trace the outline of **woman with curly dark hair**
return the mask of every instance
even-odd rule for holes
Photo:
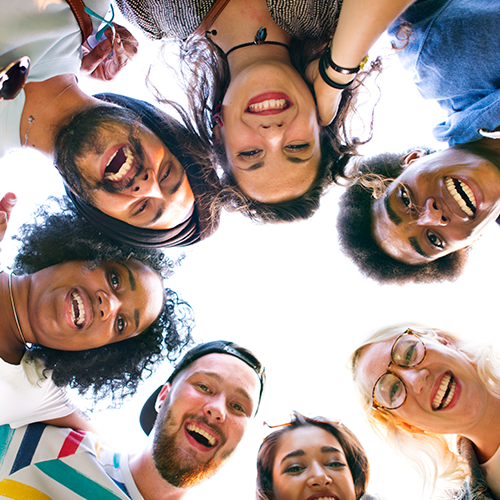
[[[225,191],[220,194],[225,207],[240,210],[247,215],[267,222],[309,217],[318,206],[320,193],[336,178],[343,175],[347,156],[354,152],[360,141],[351,137],[348,120],[355,107],[354,97],[364,76],[356,76],[370,47],[393,20],[410,4],[412,0],[343,0],[182,0],[172,4],[163,0],[117,0],[122,12],[152,38],[173,38],[181,41],[181,56],[191,110],[201,137],[214,147],[224,172]]]
[[[61,202],[62,212],[50,214],[46,207],[39,210],[34,223],[23,225],[17,238],[21,243],[12,274],[0,273],[0,305],[3,309],[4,322],[0,326],[0,387],[10,389],[16,401],[15,405],[4,404],[7,399],[3,394],[0,422],[18,426],[33,421],[56,420],[72,427],[72,422],[60,420],[74,413],[64,393],[56,387],[68,385],[84,393],[90,390],[95,398],[111,395],[115,402],[135,391],[142,377],[151,373],[153,364],[166,357],[173,358],[191,339],[192,316],[190,307],[173,292],[163,287],[163,277],[171,273],[171,264],[160,251],[119,246],[103,238],[70,209],[69,203]]]
[[[303,498],[328,498],[332,497],[341,500],[358,500],[362,497],[367,500],[371,497],[365,493],[369,478],[369,465],[365,451],[358,440],[351,431],[341,424],[327,420],[321,417],[308,418],[295,411],[291,422],[283,425],[267,437],[260,447],[257,460],[257,500],[297,500]]]

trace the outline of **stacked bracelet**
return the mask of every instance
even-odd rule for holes
[[[330,67],[339,73],[344,75],[351,74],[357,74],[364,66],[368,59],[368,55],[364,58],[360,65],[354,68],[346,68],[339,66],[332,61],[331,56],[331,43],[325,50],[321,56],[319,63],[319,68],[320,74],[325,83],[331,87],[342,90],[347,88],[353,83],[354,79],[346,84],[342,84],[338,83],[333,80],[328,76],[327,71],[328,67]]]

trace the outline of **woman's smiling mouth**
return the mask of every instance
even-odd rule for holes
[[[457,383],[455,379],[452,374],[448,372],[449,373],[445,373],[440,382],[439,387],[433,399],[432,404],[432,409],[436,411],[447,408],[453,399],[457,387]]]
[[[268,92],[268,93],[257,95],[248,102],[245,112],[253,114],[268,115],[278,114],[288,109],[293,106],[293,103],[286,94],[279,92]]]
[[[477,203],[473,192],[470,187],[461,180],[449,177],[445,177],[445,185],[448,191],[463,212],[470,217],[474,217],[477,209]]]

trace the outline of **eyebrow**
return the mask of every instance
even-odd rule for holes
[[[138,330],[140,321],[140,314],[138,309],[135,309],[134,311],[134,315],[135,327],[136,327],[134,332]]]
[[[302,164],[307,162],[312,159],[314,155],[306,159],[303,159],[295,157],[286,157],[286,160],[292,163],[298,164]],[[236,167],[241,170],[246,171],[252,171],[256,170],[265,166],[265,162],[259,162],[257,163],[252,165],[247,168]]]
[[[416,252],[425,258],[430,259],[429,255],[425,253],[418,242],[416,237],[412,236],[408,240],[410,244],[414,250]]]
[[[384,197],[384,204],[389,218],[395,225],[399,225],[402,223],[402,219],[399,216],[393,209],[390,204],[389,195],[388,197],[387,192]]]
[[[224,382],[224,380],[218,373],[205,371],[200,370],[192,374],[191,376],[199,374],[202,374],[212,378],[220,382]],[[237,392],[247,399],[251,402],[252,402],[252,407],[253,405],[253,400],[246,390],[240,387],[236,387],[235,390]],[[252,409],[253,412],[253,407]]]
[[[287,459],[296,457],[305,456],[305,452],[301,449],[297,449],[299,450],[292,451],[292,452],[288,454],[282,459],[281,464],[287,460]]]
[[[131,290],[134,291],[136,290],[136,281],[134,276],[131,270],[126,263],[122,263],[122,265],[128,272],[129,282]]]
[[[253,171],[263,167],[266,164],[262,161],[254,164],[246,168],[236,167],[239,168],[240,170],[247,171]]]

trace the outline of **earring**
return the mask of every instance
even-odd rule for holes
[[[223,123],[221,114],[222,110],[222,107],[220,102],[219,104],[217,104],[212,113],[212,131],[218,124],[222,127],[224,126]]]

